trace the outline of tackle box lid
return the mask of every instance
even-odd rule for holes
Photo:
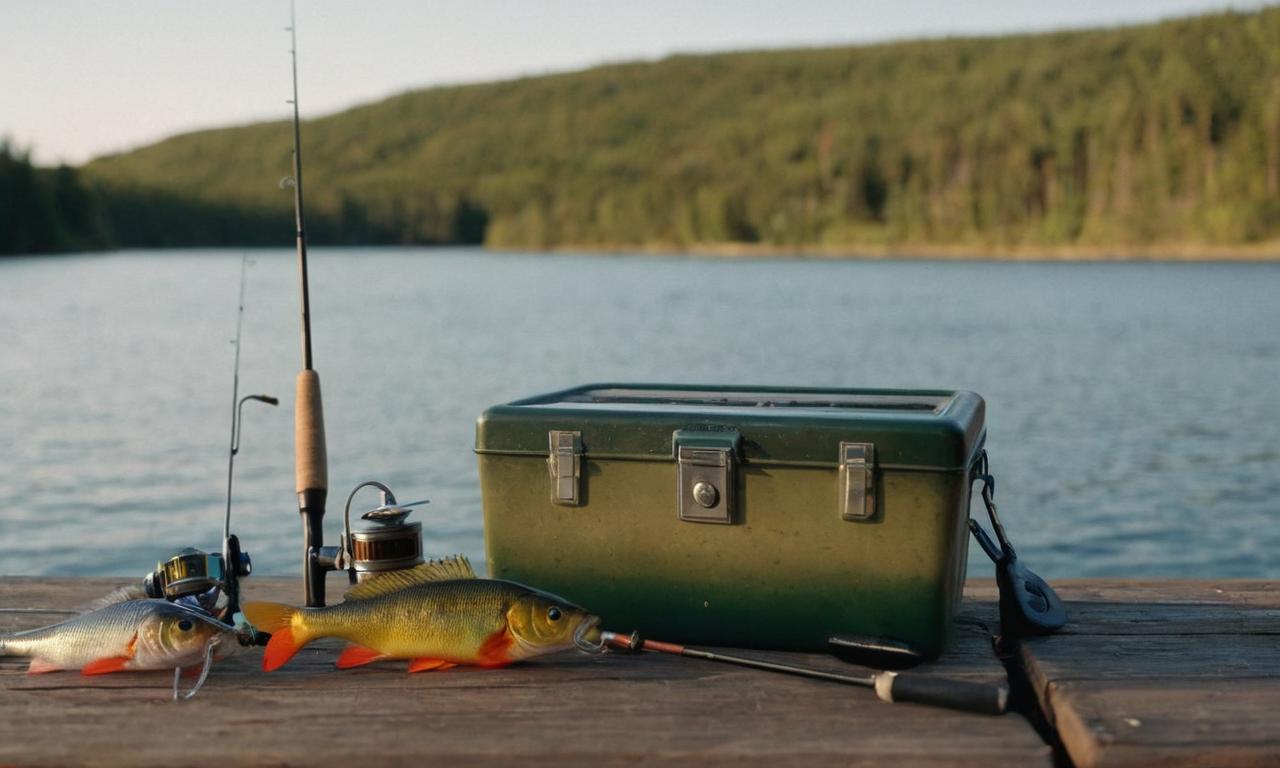
[[[489,408],[477,420],[475,451],[480,454],[548,456],[551,431],[580,431],[583,454],[592,459],[674,460],[676,432],[684,437],[737,431],[741,436],[738,456],[747,463],[837,466],[842,442],[873,443],[879,467],[953,471],[969,469],[984,438],[984,400],[974,392],[946,390],[848,389],[736,386],[600,383],[544,394]]]

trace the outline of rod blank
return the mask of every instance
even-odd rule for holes
[[[878,697],[885,702],[911,702],[988,715],[1003,715],[1007,709],[1008,689],[1003,686],[922,675],[905,675],[895,672],[878,672],[865,676],[849,675],[703,650],[672,643],[642,639],[637,632],[627,636],[611,632],[601,632],[602,641],[611,647],[634,652],[647,651],[717,662],[874,689]]]

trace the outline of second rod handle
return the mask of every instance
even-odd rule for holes
[[[1003,715],[1007,708],[1008,688],[998,685],[913,674],[901,674],[894,672],[879,672],[874,675],[875,690],[878,697],[887,702],[912,702],[989,715]]]

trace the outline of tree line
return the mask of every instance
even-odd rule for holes
[[[307,122],[303,128],[313,241],[340,243],[483,243],[504,247],[698,245],[736,243],[851,249],[943,245],[975,247],[1134,246],[1182,243],[1237,245],[1280,239],[1280,8],[1224,13],[1133,27],[1003,37],[914,41],[853,47],[674,56],[655,62],[609,65],[572,73],[412,92]],[[291,241],[290,197],[277,186],[290,167],[291,135],[285,122],[185,134],[127,154],[100,158],[79,171],[55,170],[91,188],[110,240],[121,245],[210,245]]]

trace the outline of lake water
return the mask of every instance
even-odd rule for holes
[[[488,405],[590,381],[619,381],[973,389],[987,398],[990,451],[1004,520],[1023,560],[1047,577],[1280,577],[1280,264],[1094,264],[703,259],[494,253],[470,249],[314,249],[311,268],[315,366],[323,379],[330,462],[329,542],[335,541],[347,492],[361,479],[382,478],[404,499],[431,498],[415,515],[425,524],[427,552],[483,556],[480,501],[472,446],[474,418]],[[224,498],[240,251],[175,251],[0,259],[0,574],[141,575],[182,545],[218,549]],[[300,536],[292,469],[293,380],[300,365],[295,256],[284,249],[251,251],[242,347],[241,392],[278,395],[281,408],[247,404],[232,523],[261,573],[296,574]],[[972,575],[990,575],[989,565],[976,549],[970,555]]]

